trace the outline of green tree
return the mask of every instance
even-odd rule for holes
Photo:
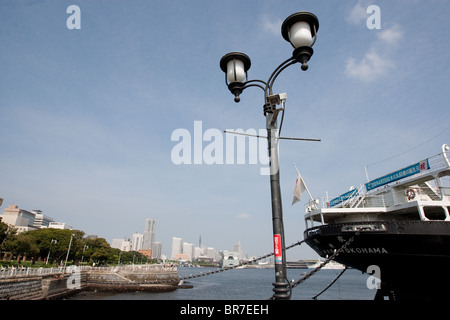
[[[97,238],[93,239],[89,238],[85,240],[85,245],[89,246],[85,251],[84,262],[88,259],[90,263],[102,264],[107,263],[113,249],[112,249],[107,241],[103,238]],[[84,247],[84,244],[83,247],[80,251],[82,251]]]
[[[18,256],[20,255],[28,257],[36,257],[39,253],[39,249],[35,242],[33,237],[25,233],[22,233],[9,238],[5,241],[4,246],[6,250],[10,252],[14,255]]]
[[[3,251],[3,245],[6,240],[13,237],[16,233],[16,229],[14,228],[10,228],[6,223],[2,222],[2,218],[0,216],[0,251]]]
[[[77,230],[57,229],[49,228],[45,228],[22,233],[32,237],[39,249],[39,255],[42,260],[46,259],[50,251],[50,261],[60,262],[65,260],[69,246],[71,237],[72,237],[72,242],[68,259],[71,260],[75,260],[76,253],[82,241],[84,234],[84,232]]]

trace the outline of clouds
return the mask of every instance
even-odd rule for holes
[[[283,21],[280,19],[273,21],[269,15],[265,15],[261,17],[261,23],[263,30],[264,30],[273,35],[279,35],[281,31],[281,26]]]
[[[366,11],[368,5],[363,5],[363,1],[359,1],[351,10],[349,14],[346,19],[347,22],[351,24],[358,25],[362,22],[363,22],[367,19],[367,15]]]
[[[387,58],[380,55],[375,49],[371,49],[370,51],[366,53],[362,59],[358,60],[352,57],[347,60],[346,67],[346,73],[350,76],[357,79],[369,82],[379,78],[394,68],[394,64]]]
[[[398,41],[403,37],[403,32],[400,26],[396,24],[389,28],[390,29],[385,29],[377,33],[378,39],[386,44],[394,44]]]
[[[251,215],[247,213],[240,213],[236,215],[236,218],[239,220],[249,220],[251,217]]]
[[[362,28],[367,28],[367,38],[374,38],[369,45],[367,50],[359,59],[351,56],[347,59],[345,67],[345,73],[352,78],[367,82],[371,82],[379,79],[393,71],[395,68],[395,63],[393,56],[398,43],[403,38],[403,32],[401,26],[397,24],[392,25],[387,28],[383,27],[380,20],[376,23],[380,26],[380,29],[369,29],[369,21],[375,18],[370,14],[372,11],[360,1],[351,10],[346,20],[350,24],[357,25]],[[381,20],[381,9],[377,18]]]

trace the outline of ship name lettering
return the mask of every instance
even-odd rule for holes
[[[345,253],[356,254],[388,254],[388,251],[383,247],[374,247],[370,248],[364,247],[358,247],[356,248],[345,248],[344,251]],[[327,249],[322,251],[326,254],[331,254],[335,253],[333,249]]]

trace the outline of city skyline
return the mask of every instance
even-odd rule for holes
[[[292,46],[281,36],[281,23],[294,12],[309,11],[318,17],[320,26],[308,70],[303,72],[298,64],[286,68],[274,83],[274,93],[287,93],[281,136],[320,139],[320,142],[280,140],[279,165],[286,246],[301,240],[306,229],[304,218],[308,195],[291,206],[297,173],[294,162],[313,197],[332,199],[363,183],[438,153],[444,143],[450,144],[449,109],[450,94],[446,86],[450,61],[450,6],[446,0],[428,1],[348,0],[344,1],[250,0],[185,1],[143,0],[11,1],[0,1],[0,115],[0,198],[4,199],[1,209],[14,204],[27,210],[37,209],[88,234],[95,234],[109,241],[141,228],[147,217],[157,220],[156,240],[163,243],[163,252],[169,256],[172,236],[181,236],[195,244],[201,233],[203,242],[215,248],[229,248],[239,239],[246,251],[257,257],[273,251],[273,238],[270,180],[264,172],[267,167],[266,140],[229,134],[223,131],[264,134],[263,95],[259,88],[248,88],[241,94],[239,105],[227,88],[219,60],[229,52],[243,52],[252,59],[248,77],[265,81],[279,64],[292,56]],[[317,254],[305,244],[287,251],[288,260],[317,258]],[[66,12],[72,4],[79,10]]]

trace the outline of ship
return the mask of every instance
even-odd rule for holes
[[[374,296],[374,300],[434,300],[448,297],[447,291],[450,285],[450,173],[449,146],[444,144],[440,153],[429,157],[351,189],[339,196],[332,199],[311,199],[305,206],[305,220],[306,228],[304,232],[305,242],[323,258],[333,256],[334,261],[369,274],[377,279]]]

